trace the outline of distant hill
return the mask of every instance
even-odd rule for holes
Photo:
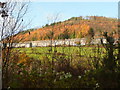
[[[108,32],[109,35],[113,33],[114,37],[117,37],[117,32],[118,20],[115,18],[111,18],[99,16],[88,16],[84,17],[80,16],[81,17],[73,17],[69,19],[62,22],[61,21],[59,22],[53,23],[49,25],[47,24],[41,28],[36,29],[32,29],[25,31],[22,32],[16,35],[15,38],[20,39],[22,39],[23,43],[25,41],[35,41],[40,40],[57,39],[62,39],[75,38],[79,38],[86,37],[90,36],[95,38],[100,37],[103,32]]]

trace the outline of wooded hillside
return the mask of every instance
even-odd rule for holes
[[[53,23],[49,25],[47,24],[41,28],[35,29],[35,30],[33,29],[25,31],[22,32],[15,36],[15,38],[20,39],[22,38],[22,41],[35,41],[39,40],[54,39],[60,39],[77,38],[87,37],[88,36],[93,37],[95,38],[100,37],[103,32],[108,32],[109,35],[113,34],[114,37],[117,37],[117,32],[118,20],[115,18],[110,18],[99,16],[100,17],[96,16],[88,16],[84,17],[80,16],[81,17],[73,17],[65,21],[61,22],[62,21],[55,23]]]

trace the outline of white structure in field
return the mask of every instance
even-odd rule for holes
[[[81,45],[86,45],[86,39],[84,38],[83,37],[80,41]]]
[[[86,45],[87,43],[87,39],[85,38],[77,39],[79,38],[75,39],[71,39],[59,40],[52,40],[52,42],[51,44],[51,40],[47,40],[35,41],[30,41],[22,43],[13,43],[12,47],[16,47],[14,48],[21,47],[41,47],[52,46],[50,45],[55,46],[67,45],[70,46],[68,45],[73,46],[79,46],[75,43],[78,42],[80,42],[80,45]],[[101,44],[101,40],[99,37],[98,39],[94,39],[89,43],[92,44]],[[102,41],[105,45],[107,43],[106,39],[102,39]],[[3,46],[1,43],[0,46]],[[8,44],[7,45],[8,47]]]

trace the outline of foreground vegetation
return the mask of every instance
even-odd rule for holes
[[[2,83],[7,87],[12,88],[22,88],[20,87],[29,88],[93,88],[91,89],[100,88],[115,88],[120,86],[120,79],[119,81],[120,72],[119,68],[120,66],[119,61],[116,60],[113,66],[111,68],[110,64],[111,62],[106,55],[107,55],[107,50],[106,52],[105,48],[101,47],[98,45],[90,47],[51,47],[44,47],[24,48],[16,48],[11,51],[11,58],[10,56],[11,61],[9,67],[9,69],[7,81],[5,76],[3,79],[9,83],[4,84],[5,82]],[[112,53],[114,53],[115,58],[117,58],[118,51],[116,50]],[[106,62],[109,61],[110,63]]]

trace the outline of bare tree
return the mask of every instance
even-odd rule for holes
[[[49,51],[50,53],[51,51],[52,57],[52,72],[54,68],[53,65],[54,67],[54,55],[52,54],[53,48],[53,42],[54,36],[54,32],[57,20],[58,22],[59,20],[59,15],[61,14],[57,13],[57,14],[51,17],[48,17],[48,25],[51,21],[51,31],[50,29],[49,33],[47,33],[48,38],[49,38],[51,43],[50,47],[51,47]],[[54,47],[54,53],[56,53],[57,52],[56,47],[56,40],[54,43],[55,44]]]
[[[13,43],[17,42],[15,41],[19,42],[19,39],[15,37],[17,33],[21,32],[26,26],[23,26],[24,21],[23,17],[24,17],[27,11],[28,7],[28,3],[22,2],[16,2],[12,0],[8,0],[5,2],[0,2],[0,20],[1,18],[0,25],[0,38],[2,45],[2,65],[3,77],[4,81],[3,79],[4,82],[2,83],[7,85],[2,85],[4,86],[2,87],[9,87],[7,86],[8,80],[9,80],[8,77],[9,74],[8,73],[9,68],[10,60],[11,51]]]
[[[48,35],[47,35],[51,41],[51,46],[50,44],[51,48],[50,51],[52,51],[53,40],[54,36],[54,31],[56,23],[57,22],[58,22],[60,17],[60,13],[58,13],[55,15],[50,17],[46,17],[48,18],[48,24],[52,23],[51,24],[51,29]],[[53,51],[56,51],[56,41],[55,43],[54,47],[55,45],[55,50]]]

